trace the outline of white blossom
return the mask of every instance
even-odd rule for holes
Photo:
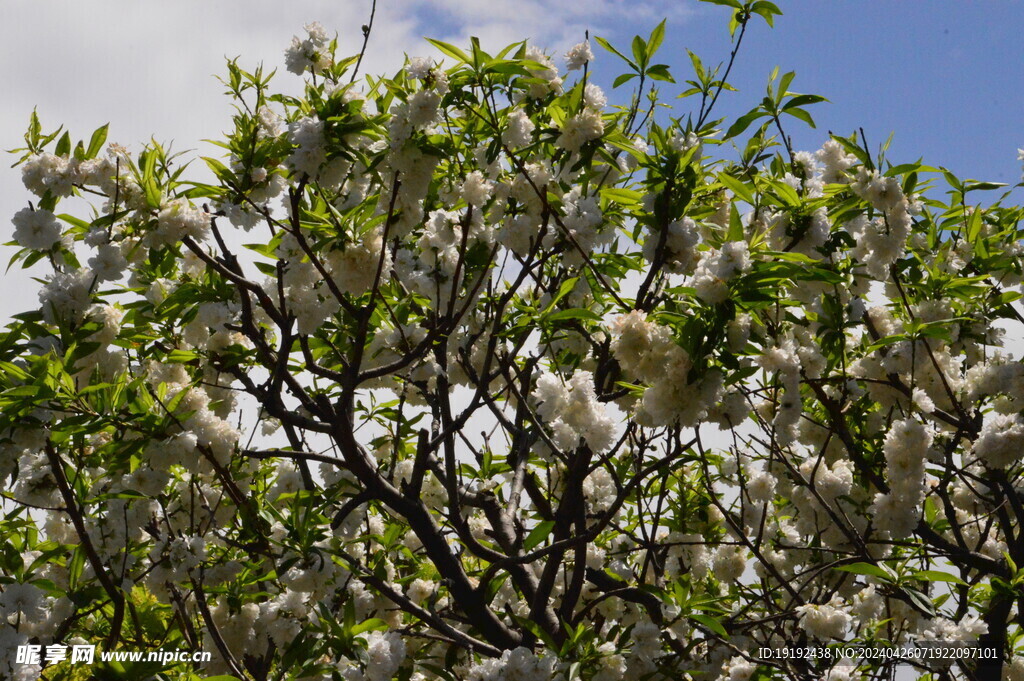
[[[16,213],[12,220],[15,227],[14,234],[14,239],[20,247],[36,250],[48,250],[61,240],[62,229],[54,214],[50,211],[42,209],[23,208]]]
[[[594,56],[591,50],[589,41],[584,41],[573,46],[565,55],[566,63],[566,67],[569,71],[581,69],[587,63],[593,60]]]

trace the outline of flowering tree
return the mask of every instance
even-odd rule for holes
[[[996,651],[990,660],[913,659],[921,678],[1024,678],[1020,623],[1024,556],[1024,368],[1001,349],[1005,329],[1020,329],[1021,211],[980,193],[997,188],[919,164],[893,165],[858,137],[831,136],[815,154],[793,150],[784,128],[813,121],[806,108],[824,98],[790,91],[793,73],[774,76],[760,105],[732,122],[714,115],[747,27],[780,13],[770,1],[718,0],[731,8],[734,50],[723,73],[693,58],[680,118],[662,118],[656,82],[676,90],[667,66],[654,63],[664,25],[623,54],[599,38],[637,88],[628,106],[612,106],[588,76],[589,42],[565,55],[570,80],[542,50],[516,43],[495,55],[431,41],[449,60],[412,59],[394,78],[358,78],[359,58],[338,59],[328,33],[316,23],[286,51],[287,69],[306,77],[302,97],[274,94],[269,74],[230,62],[225,83],[238,111],[207,183],[155,142],[136,155],[106,141],[106,127],[76,146],[67,132],[46,134],[33,114],[21,163],[31,202],[14,216],[15,261],[49,265],[36,309],[19,315],[0,336],[0,464],[7,512],[0,524],[0,677],[78,679],[74,666],[17,663],[17,644],[98,643],[105,649],[202,648],[215,652],[206,666],[121,663],[106,678],[391,680],[854,679],[885,673],[885,660],[780,655],[786,647],[836,643],[979,642]]]

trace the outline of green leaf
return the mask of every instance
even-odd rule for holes
[[[690,50],[687,50],[689,56],[696,76],[702,81],[704,81],[705,71],[703,64],[698,55]]]
[[[740,25],[743,12],[740,8],[733,11],[728,24],[728,30],[730,38],[734,37],[737,29]]]
[[[601,321],[601,316],[591,310],[580,308],[556,311],[545,317],[545,321],[554,322],[578,319],[586,319],[594,321]]]
[[[646,41],[645,41],[638,35],[633,37],[632,46],[632,53],[634,58],[641,69],[645,69],[650,55],[648,54]]]
[[[971,191],[982,191],[998,189],[1008,185],[1004,183],[968,181],[963,188],[964,192]]]
[[[445,42],[429,38],[427,38],[428,41],[443,53],[464,63],[471,64],[472,62],[471,58],[463,51],[459,48],[455,46]]]
[[[155,172],[157,160],[157,154],[154,148],[150,148],[145,153],[145,159],[143,167],[143,174],[142,176],[144,180],[155,178]]]
[[[941,170],[948,184],[956,190],[962,192],[966,190],[963,185],[953,173],[944,168],[941,169]]]
[[[735,194],[733,195],[751,205],[755,204],[755,198],[753,193],[749,187],[744,183],[728,174],[723,172],[718,175],[718,180]]]
[[[904,341],[909,339],[906,334],[894,334],[883,337],[869,345],[865,350],[865,354],[870,354],[878,349]]]
[[[55,149],[55,154],[58,156],[65,156],[69,154],[71,150],[71,140],[68,132],[65,132],[61,137],[58,142]]]
[[[755,121],[769,115],[761,109],[754,109],[736,120],[730,127],[725,134],[724,139],[730,139],[742,133]]]
[[[760,15],[770,27],[774,27],[774,16],[782,15],[782,11],[773,3],[766,0],[759,0],[750,7],[750,13]]]
[[[471,39],[472,55],[472,62],[474,67],[478,69],[485,59],[489,59],[489,55],[483,52],[480,46],[478,37],[472,35]]]
[[[772,181],[773,194],[784,204],[789,207],[799,207],[801,202],[799,194],[790,186],[780,181]]]
[[[695,613],[688,614],[689,619],[693,620],[702,624],[709,629],[720,636],[724,637],[728,637],[728,633],[718,619],[705,614]]]
[[[626,73],[618,76],[613,82],[613,89],[616,88],[634,78],[638,77],[638,73]]]
[[[181,185],[188,184],[194,185],[190,188],[178,194],[181,197],[193,199],[201,198],[218,197],[222,195],[223,189],[214,186],[198,183],[188,183],[182,182]]]
[[[615,48],[604,38],[596,36],[595,41],[605,49],[619,57],[628,63],[632,68],[637,69],[638,68],[636,64]]]
[[[668,70],[668,66],[663,64],[658,64],[650,67],[647,72],[648,76],[655,80],[670,82],[675,84],[675,81]]]
[[[35,108],[30,116],[30,123],[25,138],[28,145],[34,149],[38,141],[41,131],[41,123],[38,117],[36,109]]]
[[[666,19],[663,19],[653,30],[651,33],[647,43],[649,56],[653,56],[659,48],[664,40]]]
[[[934,604],[926,595],[916,589],[908,587],[901,587],[901,589],[920,610],[930,616],[934,616],[935,612]]]
[[[516,622],[546,644],[549,649],[558,651],[559,647],[556,641],[542,628],[538,624],[527,618],[513,615]]]
[[[222,181],[231,183],[233,180],[233,173],[220,161],[216,159],[208,157],[201,157],[213,173]]]
[[[972,244],[976,242],[981,233],[983,224],[982,217],[982,211],[979,209],[975,209],[970,214],[967,221],[966,238]]]
[[[800,94],[802,95],[797,95],[788,100],[782,108],[783,111],[793,108],[821,102],[827,102],[828,100],[824,97],[818,95],[806,94]]]
[[[150,177],[143,182],[147,204],[152,208],[160,208],[162,201],[162,195],[158,187],[154,178]]]
[[[912,577],[920,581],[937,582],[946,582],[961,585],[966,585],[965,581],[954,575],[946,572],[931,570],[923,570],[912,573]]]
[[[895,575],[887,568],[869,563],[863,562],[849,564],[836,567],[833,570],[863,575],[873,576],[887,582],[891,582],[895,581]]]
[[[788,94],[788,89],[790,85],[795,78],[796,74],[794,71],[784,73],[780,80],[778,88],[776,101],[781,102],[782,98]]]
[[[85,230],[91,229],[91,224],[77,217],[67,214],[58,214],[56,217],[70,224]]]
[[[103,125],[95,131],[91,137],[86,153],[86,158],[89,159],[96,157],[105,142],[107,138],[109,123]]]
[[[73,590],[77,588],[85,563],[85,553],[81,545],[77,545],[73,550],[69,559],[66,567],[68,574],[70,588]]]
[[[533,528],[526,538],[523,545],[523,551],[527,552],[531,551],[542,543],[546,537],[550,534],[555,524],[554,521],[542,521]]]
[[[351,628],[350,632],[354,636],[364,632],[378,630],[388,630],[388,625],[384,620],[379,618],[369,618]]]
[[[601,189],[600,193],[602,197],[620,204],[627,205],[636,205],[640,203],[642,196],[638,191],[620,187],[609,187]]]
[[[166,356],[165,361],[169,363],[187,363],[198,359],[198,355],[192,351],[178,349],[174,349]]]
[[[738,209],[734,203],[730,203],[730,223],[726,239],[728,241],[739,241],[744,239],[744,227]]]
[[[559,301],[571,292],[575,287],[580,277],[572,277],[562,282],[557,293],[548,304],[542,312],[542,315],[545,315],[553,309]]]
[[[938,172],[938,169],[928,166],[924,166],[919,162],[915,163],[902,164],[890,167],[884,174],[885,177],[890,177],[902,175],[913,172]]]
[[[842,146],[848,152],[852,154],[868,168],[873,169],[874,165],[868,153],[863,149],[849,139],[836,135],[832,135],[831,138]]]
[[[798,108],[792,108],[782,112],[798,119],[806,123],[813,128],[817,128],[811,116],[806,110]]]
[[[520,75],[529,77],[531,75],[527,69],[522,65],[516,62],[502,59],[494,59],[483,65],[483,72],[499,73],[509,75]]]

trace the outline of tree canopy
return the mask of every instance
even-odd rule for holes
[[[768,1],[716,0],[730,9],[731,58],[716,68],[690,53],[691,75],[681,78],[657,60],[665,22],[622,52],[600,37],[601,56],[623,66],[612,93],[633,92],[616,104],[589,76],[590,41],[574,46],[561,62],[525,41],[493,52],[431,40],[445,59],[414,58],[390,78],[362,75],[360,54],[342,59],[328,30],[311,23],[286,51],[284,65],[306,83],[300,96],[277,93],[270,71],[229,60],[223,82],[236,108],[219,157],[186,160],[153,140],[137,155],[107,141],[106,125],[81,142],[32,118],[19,159],[30,202],[13,217],[13,262],[44,269],[36,308],[17,315],[0,335],[0,472],[5,513],[0,525],[0,677],[84,679],[82,666],[14,661],[17,645],[98,644],[102,650],[204,649],[213,655],[205,664],[97,663],[105,678],[400,681],[882,678],[893,660],[848,651],[901,649],[920,678],[1024,679],[1021,618],[1024,553],[1024,370],[1007,345],[1021,339],[1021,208],[999,184],[967,180],[921,162],[895,164],[860,135],[823,135],[820,150],[794,150],[786,129],[814,123],[810,109],[825,98],[793,91],[795,73],[774,73],[757,107],[732,120],[715,114],[745,33],[773,23],[780,10]],[[929,644],[955,648],[951,655],[928,655]]]

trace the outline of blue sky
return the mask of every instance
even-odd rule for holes
[[[797,72],[793,90],[824,95],[831,101],[813,108],[821,133],[792,130],[795,144],[805,149],[820,144],[827,130],[846,135],[862,125],[873,147],[895,132],[889,156],[895,163],[912,161],[923,155],[926,164],[946,166],[958,175],[1015,184],[1021,177],[1016,152],[1024,143],[1024,45],[1019,36],[1024,22],[1024,3],[925,1],[782,0],[779,4],[784,13],[772,31],[762,24],[748,29],[732,83],[742,90],[727,102],[730,111],[742,113],[756,104],[772,66]],[[679,55],[686,46],[711,63],[727,58],[727,48],[717,27],[727,9],[705,5],[684,21],[671,20],[664,57],[681,66]]]
[[[813,107],[819,131],[791,127],[796,148],[814,150],[826,139],[826,130],[847,134],[862,125],[874,146],[896,131],[889,157],[895,164],[923,157],[930,165],[943,165],[962,176],[1014,183],[1021,178],[1016,149],[1024,145],[1024,88],[1022,84],[1024,3],[935,0],[778,0],[784,14],[771,30],[756,18],[730,79],[741,91],[722,98],[719,114],[740,114],[757,103],[773,65],[798,72],[792,89],[827,96],[832,102]],[[87,137],[95,127],[110,121],[110,139],[137,151],[151,135],[162,141],[175,140],[175,149],[194,149],[226,127],[231,111],[214,76],[223,72],[224,56],[242,55],[241,64],[282,65],[284,48],[306,21],[318,20],[338,34],[342,52],[356,52],[371,0],[305,0],[287,5],[276,0],[179,0],[175,3],[57,0],[5,0],[0,8],[0,89],[5,95],[0,112],[0,150],[18,146],[31,109],[37,107],[46,127],[65,122],[76,138]],[[633,33],[647,34],[663,16],[668,18],[668,35],[660,56],[681,80],[689,75],[688,47],[711,65],[728,57],[727,9],[688,0],[579,0],[571,3],[542,0],[380,0],[365,71],[394,71],[407,53],[414,56],[431,53],[421,38],[429,36],[464,44],[472,34],[492,49],[528,37],[561,55],[588,30],[626,48]],[[13,294],[0,297],[0,318],[35,305],[35,284],[21,271],[1,276],[0,283]],[[3,225],[28,199],[17,170],[0,163],[0,213]],[[617,70],[616,59],[595,46],[597,79],[609,86]],[[628,86],[610,94],[613,102],[628,98]]]

